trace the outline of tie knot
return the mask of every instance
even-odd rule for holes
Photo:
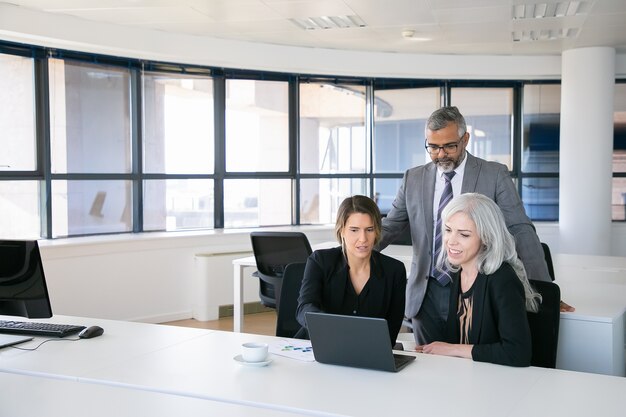
[[[447,182],[450,182],[455,175],[456,173],[455,171],[451,171],[449,172],[445,172],[444,175]]]

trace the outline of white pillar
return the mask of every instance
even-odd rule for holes
[[[559,202],[560,253],[570,253],[604,255],[611,255],[611,215],[613,119],[615,72],[615,49],[607,47],[592,47],[565,51],[562,57],[562,76],[561,93]]]

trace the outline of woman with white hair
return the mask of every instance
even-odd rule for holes
[[[437,263],[438,268],[446,268],[451,271],[452,281],[446,340],[418,347],[423,353],[428,353],[469,358],[478,361],[514,366],[529,366],[532,352],[531,338],[526,311],[536,311],[541,298],[530,286],[523,265],[516,254],[514,238],[507,229],[502,213],[496,204],[486,196],[474,193],[465,193],[455,198],[447,205],[442,214],[443,249]]]

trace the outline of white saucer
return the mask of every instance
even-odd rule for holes
[[[240,355],[236,355],[233,359],[242,365],[256,367],[261,367],[266,366],[273,361],[268,357],[267,361],[257,362],[250,362],[244,361],[241,354],[238,354]]]

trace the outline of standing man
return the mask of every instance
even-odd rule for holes
[[[441,244],[438,214],[453,196],[469,192],[480,193],[492,199],[502,210],[508,229],[515,238],[517,252],[523,263],[529,279],[550,281],[542,247],[531,220],[527,217],[522,203],[506,166],[499,163],[487,161],[470,155],[466,150],[470,137],[464,117],[455,106],[439,108],[428,119],[426,125],[426,148],[433,162],[409,169],[405,174],[391,210],[383,221],[383,236],[378,249],[381,250],[391,243],[408,225],[412,241],[413,257],[407,285],[405,316],[411,320],[416,343],[420,345],[443,339],[449,304],[450,283],[448,273],[432,269]]]

